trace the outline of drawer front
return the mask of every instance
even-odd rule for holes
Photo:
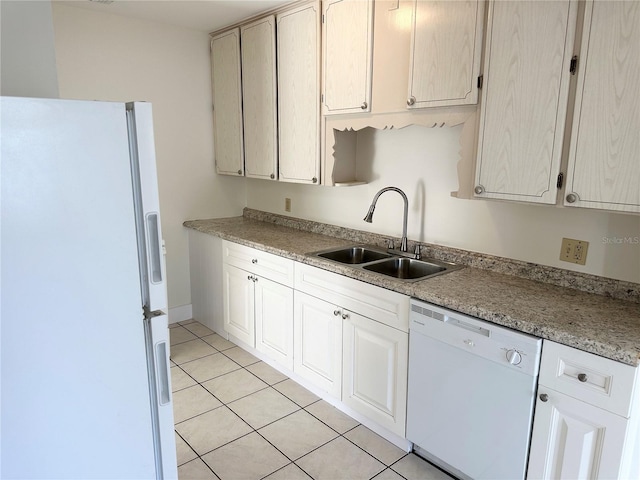
[[[635,379],[637,375],[637,368],[553,342],[545,340],[543,344],[542,357],[539,380],[540,384],[590,404],[628,418],[630,414],[630,409],[633,396]]]
[[[291,287],[293,286],[293,281],[294,261],[269,253],[228,241],[223,241],[223,259],[226,264],[232,265],[284,285]]]
[[[314,267],[296,262],[295,273],[295,289],[329,302],[402,331],[408,332],[409,300],[408,296]]]

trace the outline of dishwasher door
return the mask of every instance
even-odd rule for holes
[[[410,320],[409,388],[408,396],[407,438],[416,445],[416,452],[447,471],[461,478],[484,479],[525,479],[536,389],[541,340],[462,315],[422,303],[424,309],[435,314],[430,316],[412,310]]]

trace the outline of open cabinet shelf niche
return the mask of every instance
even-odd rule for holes
[[[477,109],[475,105],[470,107],[442,108],[431,109],[427,112],[402,112],[389,114],[328,116],[323,118],[323,184],[330,186],[350,186],[368,183],[373,175],[369,157],[358,153],[371,147],[364,142],[370,141],[371,135],[361,135],[368,129],[386,130],[391,129],[399,129],[412,125],[434,128],[452,127],[463,125],[460,141],[460,156],[457,164],[459,183],[458,191],[452,192],[452,196],[463,198],[473,198],[473,177],[477,127]]]

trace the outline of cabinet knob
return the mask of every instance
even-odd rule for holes
[[[539,395],[539,399],[543,402],[547,402],[548,400],[548,395],[543,393]]]
[[[312,179],[312,183],[314,183],[314,184],[318,182],[318,181],[317,177],[313,177]]]
[[[252,259],[251,262],[253,264],[257,264],[258,262],[258,260],[256,259]]]
[[[581,373],[577,375],[577,377],[580,382],[586,382],[588,378],[587,374]]]
[[[578,200],[578,196],[576,194],[572,193],[571,193],[566,196],[566,201],[569,203],[573,203],[577,201]]]
[[[368,106],[367,102],[363,102],[361,106],[362,111],[363,110],[365,110],[369,107]]]
[[[335,315],[333,316],[339,316],[341,314],[340,310],[334,310],[333,314]]]
[[[270,174],[270,178],[273,179],[275,178],[275,176],[272,172],[272,174]]]
[[[242,175],[242,170],[240,169],[237,171],[238,175]]]
[[[414,105],[416,101],[415,97],[412,96],[408,99],[407,104],[409,106],[410,106]]]
[[[480,194],[484,193],[485,190],[483,186],[479,185],[474,188],[474,192],[479,195]]]
[[[349,314],[343,313],[342,315],[342,319],[346,319],[345,320],[349,318]]]

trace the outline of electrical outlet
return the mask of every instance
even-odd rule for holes
[[[560,260],[585,266],[589,242],[573,239],[563,238],[562,243],[560,256]]]
[[[289,198],[285,198],[285,212],[291,212],[291,199]]]

